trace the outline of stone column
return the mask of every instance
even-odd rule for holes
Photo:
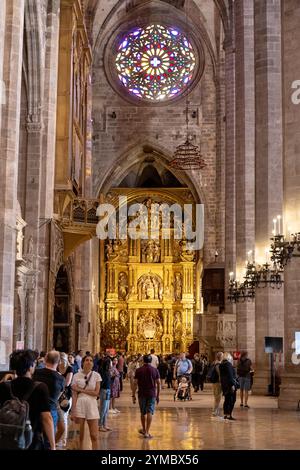
[[[39,200],[39,215],[35,214],[38,219],[38,250],[37,254],[38,258],[37,269],[39,273],[37,280],[36,302],[35,321],[36,325],[35,332],[35,348],[40,350],[45,348],[46,343],[48,306],[49,266],[50,266],[49,254],[50,250],[49,246],[50,240],[50,224],[46,223],[52,219],[53,215],[54,182],[55,162],[56,123],[57,97],[58,57],[59,29],[59,12],[60,0],[54,0],[51,4],[51,8],[42,12],[44,24],[43,25],[44,29],[45,43],[43,44],[44,62],[41,66],[44,70],[43,75],[43,94],[42,99],[43,105],[41,114],[42,124],[43,124],[39,158],[40,180],[38,188],[35,193]],[[38,5],[43,2],[35,2]]]
[[[22,65],[24,11],[24,0],[11,0],[4,3],[1,7],[0,12],[5,14],[4,18],[5,24],[4,43],[0,37],[3,47],[3,73],[2,78],[6,87],[5,104],[1,104],[0,111],[1,132],[0,139],[1,143],[0,158],[0,179],[1,183],[0,204],[0,331],[0,368],[8,368],[8,357],[13,347],[14,288],[15,278],[16,238],[17,182],[18,174],[19,130]]]
[[[300,301],[299,297],[300,285],[300,258],[293,258],[285,270],[284,299],[284,360],[285,364],[283,373],[281,375],[282,382],[279,399],[279,408],[290,409],[296,410],[298,402],[300,398],[300,359],[295,350],[295,332],[300,330]]]
[[[2,110],[2,105],[4,105],[6,101],[6,84],[4,83],[3,74],[4,53],[5,35],[6,8],[6,1],[2,1],[1,3],[0,1],[0,128],[1,130]]]
[[[300,80],[300,59],[297,49],[300,39],[299,19],[300,15],[300,3],[296,0],[285,0],[282,4],[282,47],[283,66],[284,126],[284,203],[286,227],[290,227],[292,232],[300,232],[300,172],[299,159],[300,137],[300,105],[292,102],[292,95],[294,91],[292,85],[295,80]],[[285,364],[279,400],[279,407],[296,410],[300,395],[300,362],[295,353],[294,344],[296,331],[300,331],[300,259],[294,257],[285,270],[284,299],[284,354]]]
[[[232,10],[230,12],[230,31],[227,32],[224,43],[225,55],[225,83],[226,81],[225,98],[226,126],[226,135],[225,145],[226,149],[225,166],[225,190],[226,194],[225,203],[225,291],[225,309],[226,313],[235,313],[235,305],[228,302],[228,293],[229,273],[235,271],[236,261],[236,216],[235,212],[236,208],[235,183],[235,155],[236,151],[235,132],[235,62],[234,31],[234,14]]]
[[[236,202],[236,249],[237,279],[242,281],[245,271],[245,261],[249,250],[254,251],[255,241],[255,228],[254,224],[255,210],[255,86],[254,63],[254,13],[252,0],[239,0],[235,5],[235,34],[236,56],[235,60],[236,66],[235,83],[236,87],[236,162],[235,166]],[[239,350],[245,349],[249,351],[250,356],[254,358],[255,348],[255,327],[254,322],[255,306],[253,302],[237,303],[237,346]]]
[[[90,326],[92,322],[91,316],[92,310],[92,296],[94,295],[92,291],[92,271],[91,242],[87,241],[78,247],[74,253],[75,261],[74,289],[75,293],[75,302],[78,307],[82,315],[81,318],[81,330],[80,347],[85,350],[90,350],[92,345],[91,330]],[[114,318],[113,313],[110,313],[110,319]]]
[[[226,101],[225,97],[226,93],[226,82],[225,78],[226,74],[225,67],[225,52],[220,43],[220,49],[217,68],[216,93],[216,100],[217,104],[216,115],[216,184],[216,196],[217,200],[216,211],[216,250],[218,250],[219,256],[218,261],[224,263],[225,257],[224,249],[225,245],[225,218],[226,196],[225,190],[226,182],[226,163],[226,146],[224,145],[225,141],[226,125],[225,113]]]
[[[92,327],[91,331],[92,351],[99,351],[100,345],[100,317],[102,317],[102,313],[101,311],[103,303],[102,300],[99,304],[100,294],[100,284],[101,280],[99,278],[99,259],[101,259],[100,250],[100,244],[98,238],[95,238],[90,241],[90,265],[93,288],[92,299],[91,325]],[[104,265],[102,261],[101,266]]]
[[[255,166],[256,196],[255,219],[256,247],[256,262],[262,264],[266,262],[266,249],[270,247],[272,230],[272,221],[279,213],[282,217],[283,203],[283,181],[282,156],[283,146],[281,128],[282,130],[282,110],[281,35],[281,0],[255,0],[254,4],[255,12],[255,53],[256,113],[256,157]],[[265,336],[283,337],[283,289],[260,288],[256,290],[255,315],[255,343],[256,349],[254,393],[267,394],[270,379],[270,360],[269,355],[265,353]]]

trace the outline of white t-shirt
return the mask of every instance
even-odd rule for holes
[[[75,374],[73,380],[73,384],[79,387],[80,388],[87,390],[92,390],[92,391],[96,389],[96,385],[97,383],[102,381],[100,374],[92,370],[89,374],[85,375],[81,369],[79,372]],[[89,380],[87,386],[86,385],[86,381]]]
[[[151,354],[152,359],[151,363],[151,367],[152,366],[156,368],[158,368],[159,363],[159,359],[158,358],[155,354]]]

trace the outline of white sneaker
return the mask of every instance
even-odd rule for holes
[[[120,413],[120,410],[119,410],[115,408],[114,411],[116,413]]]
[[[117,412],[113,409],[109,409],[108,413],[112,414],[116,414]]]

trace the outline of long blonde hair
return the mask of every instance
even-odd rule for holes
[[[68,355],[65,353],[64,352],[60,352],[60,358],[59,365],[63,362],[65,370],[67,370],[67,369],[70,365],[68,358]]]

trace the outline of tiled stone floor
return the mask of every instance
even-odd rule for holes
[[[128,384],[126,383],[121,397],[117,402],[117,408],[122,412],[116,415],[110,415],[108,423],[113,431],[106,433],[99,433],[99,449],[110,450],[189,450],[213,449],[226,450],[238,449],[242,450],[261,449],[269,450],[274,449],[300,449],[300,412],[277,410],[277,398],[250,396],[249,402],[250,409],[244,409],[239,407],[239,399],[237,399],[234,415],[237,420],[232,422],[211,418],[211,409],[212,397],[208,384],[205,391],[193,395],[193,401],[182,403],[178,402],[174,403],[172,391],[167,389],[162,390],[160,403],[155,414],[151,431],[153,438],[149,440],[139,435],[140,419],[138,405],[132,405]],[[68,442],[68,449],[77,449],[77,441],[73,439]],[[86,431],[85,448],[90,449],[91,447],[87,432]]]

